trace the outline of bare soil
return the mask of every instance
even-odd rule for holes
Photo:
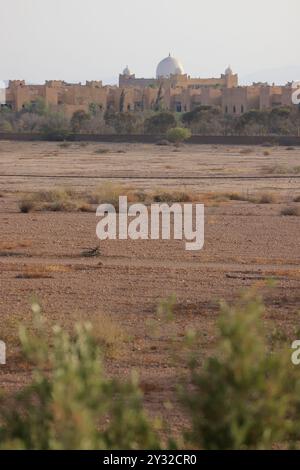
[[[296,171],[300,164],[300,148],[291,151],[283,148],[207,146],[185,145],[180,148],[135,144],[75,144],[65,147],[55,143],[24,143],[0,142],[0,282],[1,286],[0,307],[1,322],[0,339],[7,334],[6,329],[17,319],[30,317],[30,302],[33,296],[40,300],[44,313],[54,322],[68,326],[77,319],[90,319],[101,313],[108,315],[127,332],[128,340],[119,356],[107,359],[109,372],[124,377],[133,369],[138,370],[145,395],[145,403],[151,413],[165,415],[175,432],[183,427],[185,418],[175,399],[175,386],[178,374],[171,359],[167,331],[155,339],[149,332],[149,322],[155,318],[159,302],[172,294],[176,294],[175,325],[178,342],[187,328],[194,327],[202,332],[201,354],[205,357],[214,351],[220,298],[232,303],[241,290],[255,285],[264,298],[266,306],[265,318],[270,336],[275,328],[289,345],[299,328],[300,290],[300,216],[281,216],[281,210],[288,205],[300,205],[292,201],[300,194],[300,174]],[[159,188],[192,191],[205,195],[234,192],[250,197],[266,192],[274,194],[276,203],[266,204],[232,200],[208,205],[205,210],[205,247],[200,252],[186,252],[182,241],[100,241],[101,256],[82,257],[83,250],[99,245],[95,232],[97,220],[94,213],[64,212],[33,212],[26,214],[19,212],[18,201],[27,192],[63,187],[84,191],[100,186],[106,179],[148,191]],[[15,354],[13,345],[8,343],[7,365],[0,368],[1,387],[14,391],[29,380],[31,372]],[[268,288],[265,281],[270,277],[276,280],[276,287]],[[163,405],[170,401],[174,404],[171,411]],[[99,148],[106,148],[108,153],[96,153]]]

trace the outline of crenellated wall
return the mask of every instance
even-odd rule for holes
[[[120,86],[103,86],[101,81],[87,81],[85,85],[80,83],[70,84],[60,80],[51,80],[42,85],[26,85],[25,81],[10,81],[6,95],[7,105],[15,111],[20,111],[28,104],[35,104],[41,97],[51,109],[63,111],[67,117],[71,117],[75,111],[82,110],[89,112],[91,105],[96,105],[103,111],[109,110],[118,112],[154,110],[158,108],[178,112],[188,112],[199,106],[204,105],[221,107],[224,113],[238,116],[252,109],[262,110],[280,106],[291,106],[292,86],[270,86],[263,84],[258,84],[250,86],[238,86],[238,76],[230,73],[223,75],[217,79],[191,78],[185,74],[171,76],[171,78],[159,80],[153,79],[136,79],[134,75],[126,76],[120,74]]]

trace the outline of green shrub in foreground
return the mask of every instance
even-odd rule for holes
[[[19,392],[9,403],[3,400],[0,411],[1,415],[0,438],[1,448],[6,449],[128,449],[159,448],[159,443],[154,425],[149,422],[143,410],[141,393],[134,378],[122,383],[117,380],[106,378],[102,370],[100,354],[91,334],[91,327],[87,325],[77,326],[72,337],[56,326],[49,339],[44,335],[40,317],[38,317],[37,333],[31,335],[24,327],[19,330],[23,353],[35,368],[32,383]]]
[[[193,355],[190,362],[192,389],[189,384],[181,389],[181,399],[192,419],[192,426],[186,437],[190,445],[206,449],[269,449],[275,444],[284,443],[290,447],[294,445],[290,439],[299,439],[299,371],[292,365],[288,351],[268,352],[262,325],[261,315],[263,311],[263,305],[258,298],[252,298],[248,295],[240,300],[235,306],[222,305],[219,329],[220,334],[216,356],[207,360],[203,368],[197,363],[197,354]]]

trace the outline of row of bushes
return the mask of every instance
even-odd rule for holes
[[[18,202],[20,211],[25,214],[34,211],[73,212],[90,212],[95,213],[95,206],[101,204],[112,204],[117,210],[119,205],[119,195],[126,195],[128,199],[129,203],[143,203],[148,205],[154,203],[166,203],[171,204],[176,203],[199,202],[205,203],[207,207],[211,205],[217,206],[219,204],[230,201],[238,201],[249,202],[255,204],[278,204],[284,202],[285,200],[280,201],[274,193],[270,192],[255,193],[243,192],[239,193],[235,192],[225,192],[199,193],[195,191],[183,189],[177,190],[156,188],[158,189],[147,191],[130,188],[123,185],[114,184],[110,182],[105,182],[100,186],[92,190],[78,192],[66,187],[29,193],[24,193]],[[289,197],[288,202],[292,204],[281,208],[281,215],[300,216],[300,208],[295,203],[300,203],[300,196],[296,194],[294,197]]]
[[[264,307],[261,299],[249,291],[234,305],[221,304],[221,313],[218,325],[218,340],[216,354],[203,362],[200,345],[201,331],[187,330],[184,339],[169,334],[169,346],[180,369],[185,362],[189,375],[178,381],[177,397],[189,419],[189,424],[179,437],[172,437],[167,424],[159,417],[150,419],[144,409],[142,393],[135,373],[126,381],[106,377],[103,368],[103,357],[93,333],[93,328],[88,324],[77,325],[72,334],[57,326],[50,331],[45,326],[40,307],[35,303],[33,307],[34,320],[30,327],[20,326],[19,335],[23,360],[29,362],[33,368],[33,381],[13,396],[2,394],[0,405],[0,445],[2,449],[124,449],[194,448],[201,449],[268,449],[275,445],[284,448],[298,447],[300,436],[300,369],[291,364],[291,352],[282,347],[275,350],[274,343],[269,344],[263,326],[262,318]],[[174,298],[160,304],[157,323],[163,332],[165,342],[167,332],[172,330]]]
[[[105,112],[94,106],[90,106],[90,112],[80,110],[75,112],[71,119],[66,119],[62,113],[53,112],[39,101],[34,107],[26,106],[21,112],[15,113],[5,108],[0,111],[0,131],[7,132],[41,132],[48,138],[66,137],[71,132],[75,133],[118,134],[166,134],[168,130],[177,127],[184,127],[189,129],[192,134],[209,135],[298,135],[300,127],[300,109],[293,107],[280,107],[265,111],[253,110],[239,116],[224,114],[220,108],[209,106],[200,106],[192,111],[180,114],[165,111],[157,112]]]

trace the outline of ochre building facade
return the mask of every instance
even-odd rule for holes
[[[82,110],[88,112],[93,105],[104,111],[109,110],[118,112],[155,110],[162,109],[177,112],[185,112],[190,111],[201,105],[216,106],[220,107],[225,114],[240,115],[252,109],[262,110],[279,106],[291,106],[292,85],[280,86],[271,86],[267,84],[254,84],[250,86],[239,86],[238,75],[233,73],[229,66],[219,78],[192,78],[185,73],[180,62],[169,55],[158,64],[155,78],[138,78],[126,67],[119,77],[119,86],[103,86],[102,81],[88,81],[84,84],[72,84],[57,80],[46,81],[44,85],[31,85],[19,80],[10,80],[6,93],[6,105],[15,111],[20,111],[29,104],[34,105],[41,98],[50,109],[63,112],[67,117],[71,117],[75,111]]]

